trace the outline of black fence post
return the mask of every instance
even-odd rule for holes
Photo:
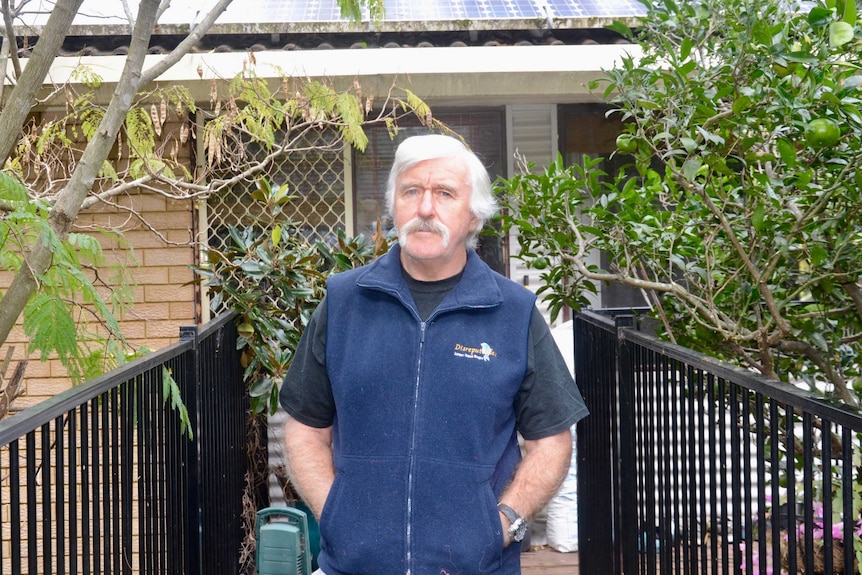
[[[620,564],[614,540],[614,475],[612,466],[614,441],[613,434],[616,427],[616,388],[608,383],[616,381],[616,335],[608,328],[598,327],[585,319],[586,315],[580,313],[575,316],[573,331],[574,339],[575,379],[591,414],[577,424],[578,504],[579,561],[581,573],[605,573],[620,574]]]
[[[617,373],[619,428],[616,439],[617,443],[617,487],[619,491],[616,499],[617,536],[621,551],[623,573],[636,573],[638,566],[637,491],[637,467],[635,463],[634,448],[636,439],[634,429],[634,361],[632,355],[632,348],[623,336],[623,330],[635,327],[635,316],[627,315],[615,317],[615,323],[618,343],[617,354]]]
[[[186,455],[183,459],[184,479],[186,488],[184,504],[186,517],[184,539],[185,543],[184,564],[184,573],[191,575],[202,575],[201,536],[200,466],[198,445],[201,431],[199,423],[200,404],[199,391],[201,357],[198,341],[199,333],[197,325],[185,325],[179,327],[179,336],[181,340],[193,340],[194,343],[189,361],[184,362],[184,372],[182,381],[177,380],[181,390],[182,399],[188,412],[190,430],[193,434],[193,439],[185,435],[180,439],[185,447],[184,451]]]

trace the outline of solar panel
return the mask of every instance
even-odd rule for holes
[[[550,17],[576,19],[643,16],[647,10],[638,0],[385,0],[386,11],[385,20],[393,22],[404,21],[421,22],[463,20],[518,20]],[[217,21],[222,24],[333,22],[343,21],[337,0],[235,0]],[[119,25],[128,24],[121,2],[117,0],[84,0],[75,21],[75,25]],[[187,0],[174,0],[159,22],[164,25],[192,23],[209,8],[213,1]],[[44,10],[41,15],[34,16],[30,23],[43,25],[52,4],[49,0],[40,0]]]
[[[645,15],[645,7],[637,0],[411,0],[386,0],[386,21],[471,20],[495,20],[545,18],[549,16],[562,18],[620,17]],[[277,22],[332,22],[342,20],[336,0],[247,0],[232,4],[218,22],[247,22],[250,14],[255,14],[256,21]]]

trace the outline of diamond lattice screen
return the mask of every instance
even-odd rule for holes
[[[345,228],[345,175],[344,154],[339,135],[333,132],[324,131],[310,134],[296,146],[296,150],[278,157],[264,175],[273,187],[288,184],[292,198],[283,208],[284,218],[296,224],[295,231],[310,240],[322,240],[330,245],[335,243],[336,230]],[[249,181],[207,199],[207,226],[208,246],[219,249],[225,249],[230,241],[229,226],[241,228],[254,225],[254,216],[261,210],[250,194],[257,188],[256,183]],[[254,157],[262,158],[265,153],[256,146],[250,143],[245,150]],[[220,312],[219,306],[211,303],[212,312]]]
[[[294,151],[277,158],[265,175],[274,187],[287,184],[293,197],[284,209],[285,217],[298,224],[298,231],[308,239],[330,241],[335,239],[335,230],[345,227],[345,207],[344,158],[338,135],[333,132],[318,132],[307,136],[306,141],[297,146],[302,151]],[[238,185],[226,192],[211,196],[208,201],[209,246],[224,249],[228,236],[228,227],[232,225],[240,227],[252,225],[252,216],[258,208],[250,195],[257,185],[250,182]],[[249,144],[247,153],[262,157],[264,152]]]

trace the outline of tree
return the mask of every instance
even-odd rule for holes
[[[593,282],[617,282],[645,291],[667,338],[708,354],[731,360],[783,382],[801,383],[853,406],[859,403],[862,350],[862,242],[862,115],[859,104],[862,81],[862,37],[853,0],[799,4],[780,1],[720,0],[713,2],[651,2],[640,29],[614,28],[640,45],[641,53],[626,56],[619,67],[604,72],[604,94],[624,126],[616,153],[632,154],[629,167],[611,175],[602,170],[600,159],[586,159],[583,166],[564,167],[560,160],[541,174],[523,173],[500,185],[508,191],[509,225],[518,225],[523,259],[529,264],[552,262],[544,273],[553,309],[582,306]],[[586,261],[592,249],[606,253],[612,266],[604,270]]]
[[[337,93],[323,82],[303,82],[295,97],[279,94],[255,76],[253,66],[231,83],[232,90],[224,100],[212,103],[214,108],[228,111],[209,124],[206,134],[209,172],[194,174],[176,161],[176,148],[189,133],[183,132],[172,147],[156,147],[153,136],[172,109],[182,119],[197,105],[182,87],[153,89],[152,82],[177,62],[202,38],[231,0],[219,0],[174,49],[150,68],[144,69],[144,61],[158,18],[170,3],[166,0],[141,0],[130,33],[129,50],[122,73],[107,107],[94,96],[101,79],[84,67],[76,72],[89,90],[78,93],[69,85],[56,89],[67,96],[68,114],[40,123],[29,119],[36,97],[83,0],[58,0],[23,70],[13,48],[11,54],[15,83],[0,113],[0,158],[4,166],[0,179],[0,269],[15,274],[10,285],[0,299],[0,344],[4,344],[22,313],[24,328],[30,339],[29,352],[56,353],[76,382],[102,372],[123,359],[125,343],[112,306],[123,301],[104,297],[97,270],[105,263],[98,243],[89,236],[70,232],[81,210],[135,188],[156,190],[175,198],[203,198],[264,171],[270,161],[296,146],[298,134],[328,126],[340,131],[343,139],[362,148],[364,121],[391,121],[394,111],[369,119],[359,94]],[[338,0],[344,14],[358,20],[364,6],[375,20],[382,17],[382,0]],[[22,0],[16,4],[2,3],[7,45],[17,46],[13,22],[30,0]],[[238,142],[260,141],[268,153],[264,159],[244,157],[237,153]],[[425,105],[409,93],[402,109]],[[107,161],[114,146],[127,151],[115,162]],[[293,128],[276,135],[285,119],[291,120]],[[233,160],[228,176],[219,160]],[[75,310],[87,308],[87,315],[76,317]],[[89,349],[88,342],[96,342],[96,349]],[[212,176],[217,167],[222,177]]]

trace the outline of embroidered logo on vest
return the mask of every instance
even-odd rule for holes
[[[469,346],[458,343],[455,344],[454,349],[454,356],[459,357],[482,360],[487,362],[497,355],[488,343],[483,342],[477,347]]]

